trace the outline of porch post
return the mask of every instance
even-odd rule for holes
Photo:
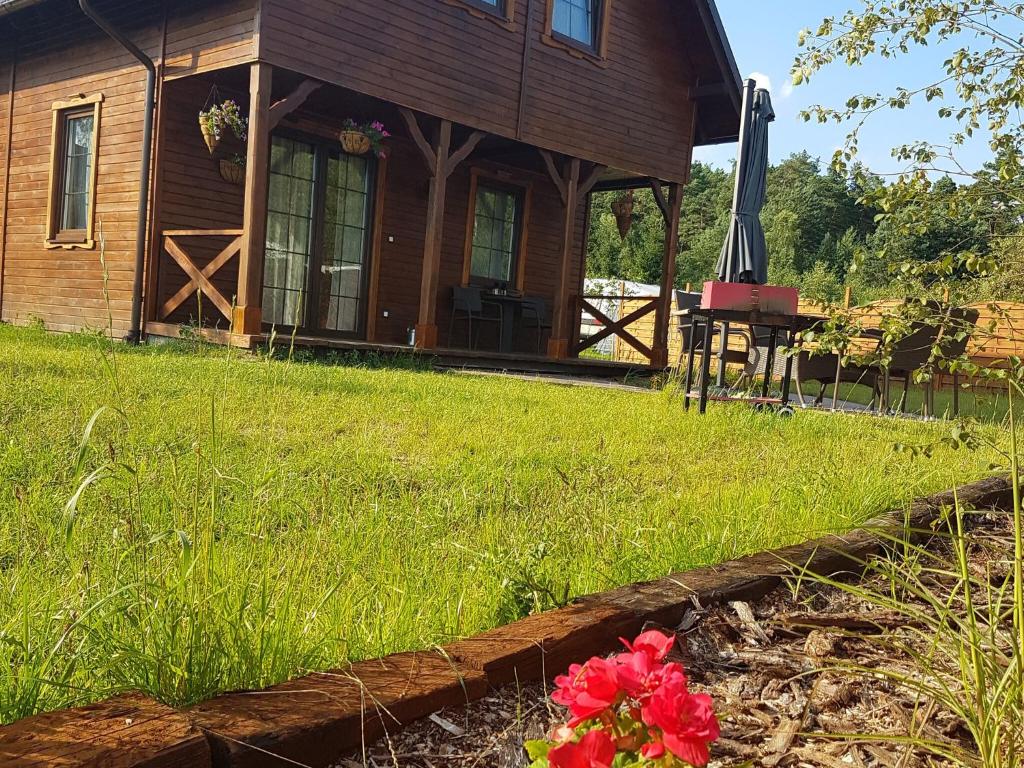
[[[438,346],[438,331],[436,320],[441,248],[443,240],[443,222],[446,199],[448,175],[444,166],[450,152],[452,132],[452,122],[442,119],[434,152],[434,162],[429,185],[426,227],[418,320],[416,328],[416,348],[432,349]]]
[[[581,160],[577,158],[568,159],[560,173],[551,152],[540,148],[540,153],[553,183],[559,192],[564,208],[564,214],[559,279],[554,300],[552,330],[548,345],[548,356],[555,359],[566,359],[578,341],[578,328],[574,329],[573,325],[578,317],[576,297],[571,279],[577,208],[579,200],[588,196],[606,169],[604,165],[591,162],[588,176],[581,180]],[[586,258],[584,241],[581,256],[581,271]]]
[[[430,177],[419,310],[416,328],[416,347],[423,349],[437,348],[438,334],[436,315],[447,183],[452,173],[475,149],[487,134],[475,129],[456,150],[452,150],[453,123],[441,118],[436,141],[432,145],[424,136],[415,113],[406,108],[399,108],[400,113],[412,139],[419,149],[427,166]]]
[[[572,299],[572,289],[571,272],[574,252],[573,245],[574,241],[580,174],[580,160],[574,157],[568,164],[563,174],[562,183],[564,211],[561,255],[560,260],[560,274],[553,309],[552,333],[548,345],[548,356],[557,359],[567,358],[569,354],[571,318],[575,316],[574,307],[569,306]]]
[[[658,368],[668,367],[669,332],[671,324],[671,314],[673,303],[673,291],[675,283],[679,228],[682,198],[682,186],[677,183],[671,184],[668,200],[666,201],[658,183],[653,181],[652,186],[665,220],[665,237],[660,287],[661,291],[655,317],[654,341],[652,349],[652,366]]]
[[[231,330],[236,334],[255,335],[262,331],[262,286],[264,265],[269,165],[271,88],[273,70],[270,65],[256,61],[250,67],[250,101],[243,220],[244,232],[239,264],[238,291]]]

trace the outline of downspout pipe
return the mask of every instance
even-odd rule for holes
[[[77,0],[82,12],[108,36],[122,46],[144,66],[147,72],[145,107],[141,153],[135,266],[133,287],[130,330],[124,341],[135,344],[140,343],[142,338],[142,308],[148,222],[150,182],[156,84],[156,66],[153,60],[93,9],[88,0]]]

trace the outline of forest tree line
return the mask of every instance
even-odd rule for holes
[[[768,169],[767,200],[762,216],[770,255],[769,282],[801,288],[802,295],[815,300],[839,302],[849,285],[856,303],[929,293],[932,281],[927,274],[892,266],[910,263],[933,264],[945,254],[975,253],[980,259],[995,258],[1001,270],[983,278],[965,271],[952,283],[955,301],[1024,301],[1024,268],[1021,242],[1024,226],[1015,206],[1002,198],[999,185],[987,186],[984,173],[976,175],[966,187],[946,175],[933,180],[926,194],[895,210],[884,212],[865,202],[885,181],[863,173],[844,176],[804,152]],[[637,190],[633,197],[633,223],[623,239],[612,207],[627,193],[609,192],[594,195],[587,270],[589,277],[619,279],[659,284],[664,233],[663,219],[649,190]],[[712,279],[729,224],[734,180],[733,172],[696,162],[683,197],[676,279],[677,288]]]

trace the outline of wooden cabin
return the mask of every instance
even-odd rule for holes
[[[573,358],[582,347],[579,330],[591,194],[599,190],[654,188],[667,225],[663,285],[673,283],[678,213],[695,146],[736,140],[741,82],[713,0],[7,0],[0,0],[0,319],[8,323],[40,322],[52,330],[102,329],[132,339],[179,336],[184,328],[239,345],[258,344],[274,332],[314,343],[498,350],[507,355]],[[212,151],[199,127],[199,112],[234,100],[248,124],[244,140],[226,129]],[[349,119],[360,125],[379,120],[390,134],[380,155],[348,153],[338,137]],[[641,350],[655,367],[666,364],[669,290],[639,310],[656,318],[655,340]],[[627,323],[610,323],[605,332],[628,335]],[[153,87],[152,112],[147,120],[147,84]]]

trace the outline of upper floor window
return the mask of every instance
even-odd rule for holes
[[[553,32],[591,49],[597,50],[600,26],[601,0],[553,0],[553,9],[551,26]]]
[[[511,25],[513,18],[513,7],[516,0],[444,0],[449,4],[463,7],[473,15],[495,21],[505,26]]]
[[[51,154],[50,192],[48,209],[47,246],[69,248],[80,247],[91,248],[94,244],[93,233],[96,187],[96,172],[100,108],[103,96],[77,97],[67,102],[59,102],[53,105],[53,121]]]

